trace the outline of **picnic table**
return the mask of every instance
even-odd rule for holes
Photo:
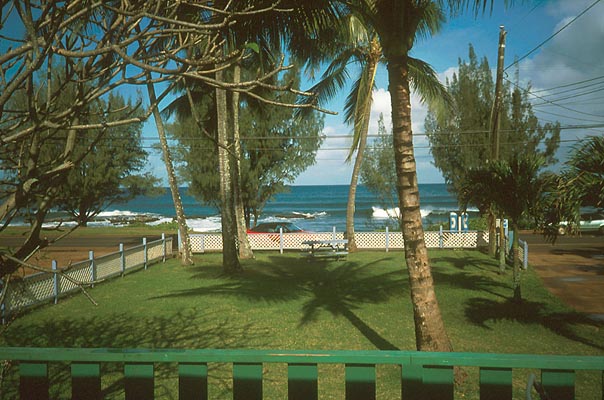
[[[348,253],[347,247],[348,243],[348,239],[334,239],[330,240],[308,240],[301,243],[309,247],[300,254],[308,259],[323,258],[334,258],[337,260],[346,256]]]

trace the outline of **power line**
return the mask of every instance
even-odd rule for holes
[[[473,148],[488,147],[490,143],[486,143],[463,144],[430,145],[413,146],[415,150],[431,149],[436,148]],[[525,141],[503,142],[500,143],[501,146],[515,146],[528,144],[534,142],[530,140],[523,140]],[[344,151],[348,152],[350,148],[320,148],[315,151],[327,152],[325,151]],[[244,149],[247,150],[264,150],[268,151],[273,150],[283,150],[282,148],[274,147],[276,148],[266,147],[256,148]],[[558,142],[560,143],[572,143],[581,141],[583,139],[577,138],[571,139],[563,139]],[[210,147],[196,148],[195,150],[203,151],[207,150],[212,152],[215,148]],[[149,146],[140,146],[144,149],[156,149],[155,147]],[[415,158],[426,157],[429,156],[420,154],[415,156]]]
[[[596,117],[600,118],[604,118],[604,115],[600,115],[588,113],[577,110],[557,104],[554,102],[546,99],[542,96],[540,96],[525,88],[520,87],[519,85],[506,78],[503,78],[507,81],[519,89],[522,90],[531,95],[542,100],[543,101],[551,105],[559,107],[569,111],[584,115]]]
[[[550,91],[554,90],[568,87],[581,84],[590,82],[604,78],[604,75],[572,83],[562,85],[550,88],[536,90],[532,91],[535,93],[539,93],[545,91]]]
[[[553,34],[539,44],[534,48],[524,55],[518,59],[517,59],[511,64],[504,69],[506,70],[517,64],[522,60],[526,58],[542,46],[548,42],[573,23],[579,18],[586,13],[598,3],[602,0],[597,0],[574,18]]]

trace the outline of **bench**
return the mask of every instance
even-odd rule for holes
[[[333,239],[331,240],[311,240],[302,242],[303,245],[309,246],[308,249],[302,252],[300,256],[307,257],[308,260],[315,259],[335,258],[336,261],[347,256],[349,251],[347,249],[348,239]]]

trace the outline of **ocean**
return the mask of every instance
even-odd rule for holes
[[[279,194],[266,204],[258,222],[285,221],[293,222],[303,229],[318,232],[332,231],[334,226],[338,232],[345,230],[348,185],[318,185],[316,186],[291,186],[288,192]],[[152,224],[170,221],[174,218],[175,214],[169,189],[164,194],[157,197],[140,196],[127,203],[112,207],[101,215],[97,224],[106,224],[113,219],[141,216],[157,218]],[[445,184],[420,184],[421,213],[425,224],[448,224],[449,212],[458,210],[457,200],[449,193]],[[395,210],[381,207],[379,200],[362,185],[357,189],[355,219],[355,231],[370,231],[385,226],[389,215],[394,215]],[[200,232],[220,231],[220,217],[217,210],[213,207],[199,203],[196,199],[188,194],[186,188],[181,188],[181,196],[189,227]]]
[[[317,232],[331,232],[335,226],[337,231],[345,231],[348,185],[318,185],[314,186],[290,186],[288,192],[278,194],[266,204],[257,223],[281,221],[293,222],[302,229]],[[151,225],[174,221],[175,213],[169,188],[165,188],[164,194],[154,197],[140,196],[126,203],[110,206],[89,223],[89,227],[114,225],[122,226],[131,221],[143,221]],[[442,224],[444,229],[448,229],[449,212],[459,210],[456,198],[450,194],[445,184],[419,184],[421,212],[425,227]],[[361,185],[357,188],[355,219],[355,231],[373,231],[383,229],[386,225],[395,226],[388,216],[395,216],[398,210],[391,206],[383,207],[377,197]],[[201,203],[187,193],[187,187],[180,190],[188,226],[198,232],[217,232],[221,230],[220,216],[216,208]],[[65,227],[74,223],[68,222],[64,213],[54,211],[49,216],[49,220],[45,225],[49,227],[55,226],[60,221]],[[471,218],[477,214],[477,209],[467,211]],[[23,221],[12,221],[11,225],[24,225]]]

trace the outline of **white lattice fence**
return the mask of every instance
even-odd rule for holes
[[[105,279],[122,273],[122,261],[121,252],[116,252],[95,260],[96,274],[96,279]]]
[[[259,233],[247,235],[252,249],[263,250],[278,250],[280,247],[280,235],[277,233]]]
[[[441,246],[441,232],[439,231],[428,231],[424,232],[424,238],[426,243],[426,247],[429,248],[440,248]]]
[[[317,240],[344,239],[344,232],[300,233],[254,233],[247,236],[253,250],[293,250],[305,248],[304,241]],[[474,248],[488,245],[488,233],[473,231],[454,232],[450,231],[425,231],[424,236],[427,248]],[[402,232],[355,232],[355,241],[359,249],[404,249],[404,242]],[[222,238],[220,233],[192,233],[190,237],[193,253],[202,253],[206,251],[222,251]]]
[[[48,273],[40,273],[28,276],[19,280],[12,280],[7,289],[5,298],[1,308],[3,313],[2,317],[5,318],[6,314],[30,306],[53,299],[57,300],[60,295],[78,289],[78,283],[92,283],[93,277],[97,281],[121,274],[125,270],[130,270],[162,259],[172,254],[172,238],[165,238],[164,234],[161,239],[147,244],[143,239],[143,244],[126,250],[120,245],[121,251],[103,256],[85,260],[59,268],[53,260],[53,268],[59,269],[62,274]],[[70,281],[66,276],[72,278],[75,282]],[[145,264],[145,252],[147,255],[146,259],[147,264]]]
[[[90,265],[90,260],[87,260],[76,263],[73,263],[68,270],[63,273],[77,282],[88,283],[92,281],[92,273]],[[59,293],[66,293],[72,290],[77,289],[77,284],[69,280],[64,277],[59,277]]]
[[[5,303],[5,309],[9,311],[24,307],[34,303],[45,301],[53,297],[54,289],[54,279],[52,274],[48,273],[37,273],[39,274],[32,275],[19,281],[12,281],[6,296]]]
[[[134,247],[124,251],[126,270],[135,268],[144,265],[145,258],[144,251],[144,246],[140,245],[135,247]]]
[[[445,231],[442,235],[442,248],[476,248],[478,242],[477,240],[478,236],[477,232],[473,231],[461,232],[451,232]]]
[[[166,244],[165,246],[162,240],[158,241],[152,242],[147,245],[147,258],[148,262],[151,262],[157,260],[162,260],[164,256],[164,250],[166,250]]]

